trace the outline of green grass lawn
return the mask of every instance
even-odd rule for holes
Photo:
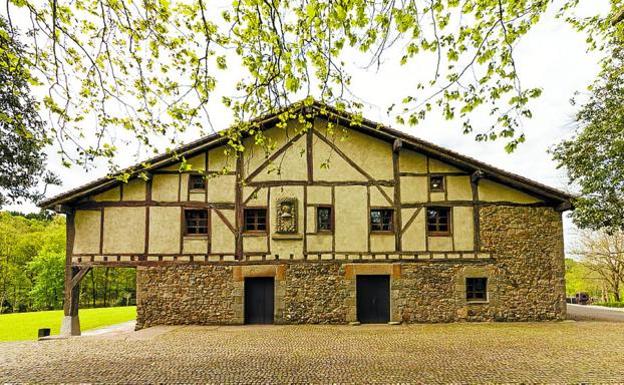
[[[0,315],[0,341],[34,340],[37,339],[38,328],[50,328],[52,335],[59,334],[63,313],[62,309],[57,311],[48,311],[21,313],[5,314]],[[136,317],[136,307],[132,306],[126,307],[118,307],[87,309],[80,309],[79,312],[81,330],[86,330],[116,324],[135,319]]]

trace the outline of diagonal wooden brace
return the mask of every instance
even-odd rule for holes
[[[78,271],[73,277],[71,281],[71,289],[72,289],[78,285],[83,278],[91,269],[90,265],[89,267],[80,267]]]

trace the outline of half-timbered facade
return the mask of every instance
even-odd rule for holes
[[[245,151],[237,155],[227,151],[226,139],[216,134],[147,161],[148,167],[132,169],[137,176],[124,183],[114,179],[102,179],[48,200],[41,205],[67,214],[66,332],[77,332],[77,297],[79,281],[90,268],[124,266],[137,268],[138,328],[158,324],[326,323],[369,322],[446,322],[460,320],[522,320],[561,319],[565,315],[562,211],[572,208],[567,194],[366,120],[358,119],[319,103],[300,107],[313,128],[295,119],[277,127],[279,113],[256,120],[271,145],[270,152],[254,145],[254,138],[244,138]]]

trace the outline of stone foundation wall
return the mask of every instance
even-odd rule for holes
[[[254,276],[275,276],[275,322],[290,324],[304,323],[341,324],[356,320],[356,276],[363,274],[390,274],[391,290],[391,320],[406,322],[505,321],[556,320],[565,318],[563,235],[561,215],[549,208],[502,206],[485,206],[480,208],[480,227],[481,251],[490,253],[492,259],[454,260],[397,261],[391,263],[351,263],[347,261],[328,261],[285,263],[269,262],[262,265],[183,265],[139,268],[137,276],[137,328],[160,324],[239,324],[243,322],[244,306],[244,278]],[[488,281],[488,300],[481,303],[466,302],[465,283],[467,277],[486,277]]]
[[[474,263],[442,263],[406,264],[402,266],[400,280],[395,284],[400,296],[396,306],[403,322],[500,321],[560,320],[565,319],[565,295],[562,215],[550,208],[506,206],[485,206],[480,208],[480,227],[481,251],[491,253],[494,262]],[[488,301],[481,303],[468,303],[465,298],[465,280],[469,277],[488,277]]]
[[[287,265],[285,277],[280,284],[283,288],[283,313],[278,315],[278,322],[287,323],[343,324],[347,322],[350,286],[346,280],[344,264],[338,263],[310,263],[306,264],[293,264]]]
[[[394,289],[398,291],[399,297],[396,303],[400,317],[400,321],[409,323],[428,322],[450,322],[456,320],[456,312],[458,305],[455,290],[454,280],[456,275],[461,268],[461,264],[433,263],[426,263],[402,266],[400,279],[393,282]]]
[[[565,297],[565,275],[562,215],[551,208],[532,207],[488,206],[480,208],[480,233],[482,249],[491,253],[496,262],[495,267],[499,278],[497,297],[499,302],[495,319],[526,321],[531,320],[564,319],[566,310]]]
[[[137,329],[157,325],[194,324],[227,324],[236,323],[236,300],[237,288],[233,281],[232,266],[206,265],[178,265],[174,266],[166,266],[138,268],[137,273]]]

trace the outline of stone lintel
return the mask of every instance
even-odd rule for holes
[[[242,281],[247,277],[275,277],[276,280],[279,281],[283,280],[285,275],[285,265],[248,265],[244,266],[237,266],[233,267],[233,275],[234,281],[238,282]]]
[[[395,278],[399,278],[401,273],[401,264],[383,263],[368,263],[366,264],[345,264],[345,278],[351,280],[357,275],[389,275]]]

